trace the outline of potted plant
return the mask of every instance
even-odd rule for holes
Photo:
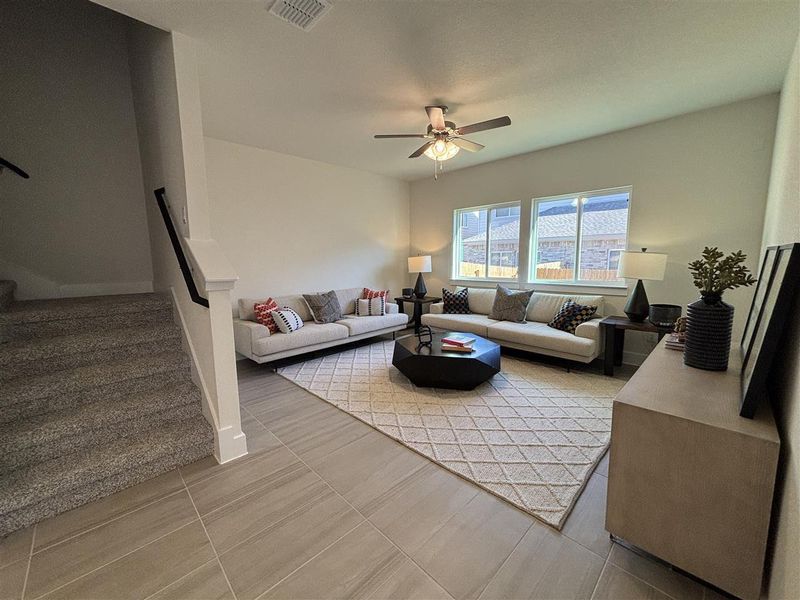
[[[726,370],[728,365],[734,310],[732,306],[721,300],[725,290],[749,286],[756,282],[745,265],[746,255],[740,251],[734,252],[726,256],[716,247],[705,247],[702,253],[702,258],[689,263],[689,269],[692,274],[694,285],[700,290],[701,298],[687,307],[686,342],[684,353],[684,363],[689,366],[710,370]]]

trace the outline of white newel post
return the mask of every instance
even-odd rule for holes
[[[241,429],[241,425],[230,294],[238,278],[216,242],[212,240],[186,239],[194,263],[201,271],[202,285],[209,303],[210,329],[214,372],[213,383],[209,382],[210,401],[217,420],[215,435],[215,455],[220,464],[247,454],[246,436]]]

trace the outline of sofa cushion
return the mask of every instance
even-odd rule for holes
[[[363,288],[360,287],[356,288],[348,288],[337,290],[335,290],[343,315],[352,314],[355,312],[355,301],[362,297]]]
[[[394,313],[377,316],[351,316],[338,321],[337,324],[342,325],[348,328],[350,336],[356,336],[384,329],[396,327],[402,327],[406,325],[408,321],[408,316],[404,313]]]
[[[307,304],[301,295],[288,295],[286,296],[272,296],[273,300],[277,303],[279,307],[288,307],[298,313],[303,321],[314,321]],[[253,308],[255,304],[265,302],[266,298],[240,298],[238,301],[240,319],[257,322]]]
[[[530,347],[533,351],[537,348],[568,354],[589,357],[596,353],[597,344],[595,340],[577,336],[573,334],[551,328],[547,324],[535,322],[515,323],[500,321],[488,326],[488,337],[500,341],[501,345],[503,341]]]
[[[336,292],[332,290],[328,292],[316,294],[303,294],[303,296],[316,323],[330,323],[341,319],[343,315],[339,301]]]
[[[271,314],[272,311],[280,308],[276,302],[272,298],[268,298],[265,302],[255,304],[253,308],[255,316],[255,320],[260,324],[268,328],[270,333],[275,333],[279,332],[279,328]]]
[[[348,328],[337,323],[321,324],[310,322],[300,329],[288,334],[280,333],[268,336],[254,341],[252,351],[253,355],[262,356],[313,345],[325,343],[347,338],[349,334]]]
[[[602,315],[603,297],[598,295],[583,295],[557,294],[534,292],[528,305],[527,314],[527,320],[543,323],[548,323],[553,319],[566,301],[570,299],[579,304],[597,306],[596,316]]]
[[[390,290],[373,290],[369,288],[363,288],[361,299],[370,299],[378,297],[388,298],[390,295]]]
[[[522,323],[526,321],[526,311],[531,295],[534,291],[513,291],[503,286],[498,285],[496,291],[494,302],[489,317],[492,319]]]
[[[435,314],[429,313],[422,316],[421,320],[423,324],[439,329],[456,332],[467,332],[487,337],[487,326],[498,322],[488,318],[488,316],[480,314],[469,314],[465,315],[457,314]]]
[[[468,288],[470,312],[486,315],[488,315],[491,311],[494,301],[496,290],[493,288],[489,289],[485,288],[472,288]],[[456,287],[456,292],[466,288],[460,287]]]
[[[442,288],[443,310],[443,314],[470,314],[468,288],[464,288],[457,292],[451,292],[446,288]]]

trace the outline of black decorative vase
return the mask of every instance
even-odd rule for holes
[[[722,301],[720,294],[703,294],[700,299],[688,305],[687,309],[686,340],[684,352],[684,363],[689,366],[707,370],[723,371],[727,369],[731,342],[734,308]]]

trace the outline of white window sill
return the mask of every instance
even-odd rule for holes
[[[572,283],[566,284],[533,282],[521,283],[516,280],[500,279],[450,279],[449,283],[454,286],[480,288],[494,288],[498,283],[513,289],[533,289],[537,291],[563,293],[571,293],[582,295],[628,296],[628,288],[624,285],[603,285],[583,283]]]

